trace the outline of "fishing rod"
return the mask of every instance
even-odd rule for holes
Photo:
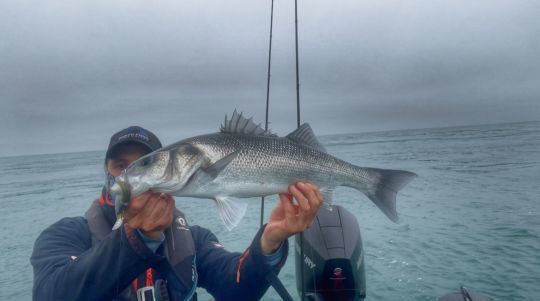
[[[301,123],[300,104],[300,95],[299,62],[298,39],[298,5],[297,0],[295,0],[295,56],[296,78],[296,93],[297,115],[297,128],[299,128]],[[305,280],[304,269],[301,269],[300,275],[300,279],[302,284],[301,289],[301,300],[305,300]],[[302,231],[299,235],[300,241],[300,258],[304,258],[304,234]]]
[[[362,242],[360,234],[360,228],[355,216],[340,206],[334,206],[332,211],[325,210],[317,214],[317,218],[313,226],[295,236],[295,250],[297,290],[300,294],[301,300],[364,300],[366,295],[365,288],[365,269]],[[300,84],[299,59],[298,22],[298,2],[295,0],[295,52],[297,129],[301,124]],[[273,17],[274,0],[271,0],[270,29],[269,39],[265,130],[268,131],[269,115],[269,105],[271,69]],[[292,301],[293,299],[275,272],[271,269],[265,277],[268,282],[276,291],[283,300]],[[262,228],[264,217],[264,197],[261,197],[261,218],[260,223]],[[332,232],[323,231],[332,225]],[[351,253],[345,253],[346,244]],[[331,246],[328,245],[328,240],[332,242]]]
[[[269,115],[269,103],[270,89],[271,67],[272,48],[273,28],[273,22],[274,0],[271,0],[270,26],[269,39],[268,61],[267,74],[266,108],[265,113],[265,131],[268,131]],[[300,110],[299,77],[298,50],[298,33],[297,10],[297,0],[295,0],[295,38],[296,60],[296,79],[297,113],[297,127],[300,127]],[[283,300],[292,301],[293,299],[275,273],[271,272],[265,277],[278,293]],[[265,198],[262,196],[261,201],[260,226],[263,227]],[[302,299],[305,295],[304,290],[302,290]],[[303,248],[301,245],[302,255],[303,253]]]
[[[266,102],[265,117],[265,131],[268,131],[269,117],[269,103],[270,89],[271,67],[273,27],[273,22],[274,0],[271,0],[270,26],[269,39],[268,59],[267,76]],[[272,270],[266,276],[267,281],[271,284],[283,300],[293,301],[293,299],[277,276]],[[261,199],[260,226],[261,227],[263,226],[264,216],[265,197],[263,196]]]
[[[274,0],[271,0],[270,28],[269,39],[268,61],[267,74],[267,84],[266,99],[265,122],[265,131],[268,131],[269,117],[269,101],[270,89],[271,67],[272,41],[273,23]],[[263,227],[265,198],[264,195],[261,199],[260,227]]]
[[[299,62],[298,41],[298,9],[297,0],[295,0],[295,43],[296,65],[296,93],[297,99],[296,97],[297,103],[297,128],[299,128],[301,119],[300,116],[300,92],[299,71]]]

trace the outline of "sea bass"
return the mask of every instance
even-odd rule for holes
[[[220,132],[188,138],[153,152],[135,161],[119,176],[111,189],[115,196],[115,203],[118,220],[113,229],[118,228],[122,223],[122,214],[131,198],[149,190],[180,196],[200,198],[209,198],[215,200],[221,220],[229,230],[237,225],[245,213],[247,204],[233,199],[265,196],[287,191],[290,184],[299,181],[314,183],[319,186],[327,205],[331,205],[333,190],[339,186],[347,186],[359,190],[375,203],[391,221],[397,222],[396,201],[396,193],[415,177],[414,173],[407,171],[360,167],[341,160],[327,153],[315,136],[307,122],[283,138],[264,130],[250,119],[245,118],[235,110],[230,120],[226,116]]]

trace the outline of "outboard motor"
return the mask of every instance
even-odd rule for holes
[[[303,301],[320,301],[324,300],[341,301],[352,301],[363,300],[366,295],[365,270],[363,249],[358,222],[350,212],[339,206],[332,206],[332,211],[324,209],[319,210],[314,224],[301,235],[296,235],[295,242],[295,252],[297,288]],[[303,254],[300,252],[303,244]]]

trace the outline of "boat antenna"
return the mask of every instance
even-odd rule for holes
[[[268,61],[267,74],[267,82],[266,99],[265,122],[265,131],[268,131],[269,117],[269,103],[270,89],[271,67],[272,41],[273,23],[274,0],[271,0],[270,28],[269,39]],[[260,225],[261,229],[263,225],[264,216],[264,212],[265,198],[264,195],[261,199]]]

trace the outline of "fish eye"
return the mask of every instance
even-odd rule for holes
[[[148,158],[145,158],[142,160],[140,165],[143,167],[148,166],[151,162],[152,161],[150,157],[146,157]]]

